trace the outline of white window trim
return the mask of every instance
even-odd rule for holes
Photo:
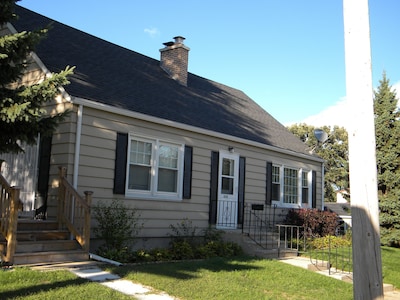
[[[145,200],[155,200],[178,201],[182,201],[183,197],[184,154],[184,144],[174,141],[166,139],[159,139],[161,138],[147,136],[130,133],[129,135],[127,157],[126,173],[125,196],[129,198]],[[150,191],[146,191],[129,189],[129,173],[130,161],[131,141],[136,140],[144,142],[148,142],[152,144],[151,173]],[[178,165],[177,188],[177,193],[163,192],[157,192],[158,174],[158,157],[157,152],[160,145],[178,146]]]
[[[312,172],[308,169],[301,169],[301,173],[307,173],[308,191],[308,203],[304,203],[303,204],[302,199],[300,199],[301,204],[300,202],[302,208],[311,208],[312,206]],[[301,182],[301,184],[301,190],[303,187]],[[301,198],[301,194],[300,197]]]
[[[272,200],[272,204],[276,204],[278,207],[291,208],[307,208],[311,207],[312,195],[312,173],[310,170],[301,168],[292,167],[287,165],[279,164],[272,164],[280,169],[280,184],[279,201]],[[298,176],[297,185],[297,203],[284,203],[284,168],[288,169],[292,169],[297,171],[297,178]],[[308,172],[308,203],[302,203],[302,172]]]

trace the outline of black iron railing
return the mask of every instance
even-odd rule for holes
[[[335,235],[329,235],[322,238],[313,236],[309,237],[307,242],[308,246],[307,249],[307,254],[310,258],[311,263],[318,268],[328,269],[330,275],[335,273],[348,274],[352,273],[353,266],[352,257],[352,247],[350,239],[344,235],[339,234],[337,230]],[[320,242],[316,243],[318,238]]]

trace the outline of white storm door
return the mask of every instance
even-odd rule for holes
[[[218,191],[217,208],[217,220],[216,227],[219,229],[237,229],[238,204],[238,191],[239,159],[239,155],[237,154],[221,151],[219,157]]]
[[[4,160],[3,164],[1,167],[1,173],[12,186],[20,187],[20,199],[23,205],[23,211],[18,213],[21,215],[25,214],[30,215],[35,211],[35,196],[37,184],[38,162],[38,156],[39,146],[36,144],[31,146],[23,145],[24,152],[15,154],[13,153],[8,153],[0,155],[0,160]]]

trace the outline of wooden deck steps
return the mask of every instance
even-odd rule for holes
[[[89,254],[81,249],[81,247],[76,240],[71,240],[69,232],[65,230],[59,230],[57,221],[20,219],[18,220],[16,249],[14,257],[14,265],[22,265],[44,263],[80,261],[88,260]],[[6,244],[5,239],[0,242],[0,251],[4,251]]]

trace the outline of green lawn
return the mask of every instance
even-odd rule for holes
[[[84,279],[78,278],[69,271],[50,271],[44,272],[36,271],[26,268],[17,268],[8,270],[0,270],[0,299],[38,299],[42,300],[47,299],[52,300],[69,299],[133,299],[127,296],[94,282],[89,282]]]
[[[400,249],[396,248],[388,247],[381,247],[382,266],[383,280],[384,283],[389,283],[393,285],[399,289],[400,287]]]
[[[352,284],[326,277],[307,270],[289,265],[278,261],[261,259],[254,259],[246,257],[231,259],[216,258],[202,261],[193,261],[140,265],[111,268],[112,271],[127,279],[147,285],[166,292],[171,295],[184,299],[196,300],[211,299],[215,300],[224,299],[237,300],[248,299],[339,299],[353,299]]]
[[[340,281],[306,270],[273,260],[256,259],[248,257],[240,257],[232,259],[218,258],[205,260],[147,264],[118,267],[106,267],[123,278],[147,285],[166,292],[183,300],[210,299],[216,300],[225,299],[233,300],[238,299],[328,299],[353,299],[353,288],[352,284]],[[132,297],[126,296],[96,283],[79,278],[67,271],[51,271],[45,272],[35,271],[25,268],[17,268],[0,271],[0,299],[132,299]],[[398,287],[400,286],[400,249],[382,247],[383,274],[385,283],[390,283]]]
[[[400,288],[400,249],[396,248],[382,246],[381,248],[382,266],[383,282],[388,283],[393,285],[397,288]],[[330,259],[332,266],[342,270],[352,272],[352,254],[351,247],[345,247],[332,250],[330,255]],[[327,261],[329,260],[328,251],[327,249],[325,250],[316,250],[312,252],[303,254],[306,256],[311,256],[315,261],[315,259]]]

